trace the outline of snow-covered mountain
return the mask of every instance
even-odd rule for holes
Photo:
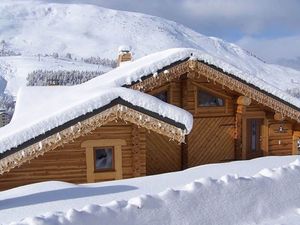
[[[0,0],[0,52],[14,56],[0,56],[0,75],[7,80],[7,91],[16,95],[18,89],[25,84],[27,74],[35,70],[95,70],[107,71],[112,68],[105,68],[85,63],[79,59],[91,57],[100,57],[104,59],[116,59],[119,45],[130,45],[135,59],[159,51],[175,47],[185,47],[198,49],[208,54],[216,56],[221,59],[237,59],[241,61],[260,61],[257,57],[235,45],[217,38],[205,36],[177,23],[161,18],[143,14],[108,9],[93,5],[86,4],[48,3],[40,1],[26,0]],[[249,72],[258,70],[258,68],[253,68],[249,65]],[[65,60],[67,55],[71,56],[72,60]],[[54,59],[48,56],[58,56]]]
[[[50,55],[57,54],[62,57],[69,53],[74,58],[97,56],[104,58],[115,59],[117,55],[118,47],[123,44],[131,46],[135,59],[154,52],[174,47],[189,47],[199,49],[210,52],[217,52],[226,55],[234,54],[242,57],[249,54],[234,44],[230,44],[216,38],[210,38],[200,34],[180,24],[157,17],[136,13],[113,10],[86,4],[58,4],[27,0],[23,1],[1,0],[0,5],[0,50],[17,54],[21,54],[21,56],[7,57],[0,57],[0,76],[4,77],[8,82],[8,86],[7,90],[11,92],[15,95],[20,86],[25,85],[25,79],[28,73],[37,69],[62,67],[60,68],[68,68],[70,63],[63,60],[51,60],[45,59],[44,63],[39,62],[37,55]],[[74,61],[72,68],[95,69],[90,66],[79,64]]]
[[[10,47],[16,52],[23,54],[46,54],[57,52],[64,55],[68,53],[82,57],[99,56],[106,58],[116,58],[118,46],[125,44],[131,46],[136,57],[140,57],[154,52],[174,47],[182,47],[203,48],[203,42],[211,42],[221,43],[221,41],[212,40],[177,23],[160,18],[143,14],[106,9],[94,5],[82,4],[61,4],[43,3],[36,1],[25,1],[17,2],[10,0],[1,0],[0,7],[1,23],[0,40],[5,40]],[[229,46],[224,44],[225,48]]]

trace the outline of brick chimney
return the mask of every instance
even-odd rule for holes
[[[129,46],[123,45],[119,47],[118,52],[118,56],[117,65],[120,66],[122,62],[132,61],[132,57],[131,48]]]

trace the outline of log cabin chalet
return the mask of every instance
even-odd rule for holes
[[[300,100],[292,96],[279,86],[274,85],[271,72],[276,70],[276,83],[284,82],[287,78],[284,70],[277,69],[272,70],[272,66],[250,56],[235,64],[194,49],[172,49],[157,53],[132,61],[130,50],[121,50],[119,57],[119,67],[105,74],[80,85],[69,87],[26,87],[19,94],[15,114],[10,124],[0,129],[0,189],[3,190],[25,184],[50,180],[57,180],[75,183],[95,182],[136,177],[175,171],[204,164],[251,159],[257,157],[299,154],[300,122]],[[264,71],[266,79],[259,78],[259,74],[251,74],[251,70],[246,70],[247,66],[256,67],[260,71]],[[294,76],[299,75],[296,71],[288,70]],[[34,100],[34,105],[27,105]]]

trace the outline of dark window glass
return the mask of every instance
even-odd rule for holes
[[[247,122],[247,147],[248,151],[253,152],[260,152],[261,150],[261,128],[263,121],[262,119],[248,119]]]
[[[154,95],[155,97],[165,102],[168,102],[168,96],[167,91],[164,91],[160,92]]]
[[[102,170],[113,169],[113,147],[98,147],[94,149],[95,153],[95,170],[97,171]]]
[[[225,105],[224,100],[224,99],[218,97],[207,92],[200,90],[202,91],[198,91],[198,105],[201,106],[207,107],[214,106],[220,107]]]
[[[257,120],[251,120],[250,123],[251,136],[250,147],[251,151],[256,151],[257,149],[257,145],[258,139],[257,141],[258,137],[257,133],[258,131],[257,132],[258,127],[257,124]]]

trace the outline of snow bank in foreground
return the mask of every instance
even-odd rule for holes
[[[292,209],[300,206],[299,197],[300,199],[300,161],[298,160],[285,167],[281,167],[277,169],[265,169],[251,177],[224,176],[219,179],[206,178],[195,181],[178,190],[169,189],[157,195],[145,195],[125,201],[116,201],[109,204],[101,206],[97,205],[89,205],[85,207],[80,211],[72,209],[65,213],[59,212],[40,217],[28,218],[19,223],[11,223],[21,225],[71,225],[84,224],[95,225],[108,224],[139,225],[148,224],[155,225],[170,224],[174,225],[185,224],[214,224],[223,225],[227,224],[231,225],[236,224],[255,224],[260,223],[270,218],[276,218]]]

